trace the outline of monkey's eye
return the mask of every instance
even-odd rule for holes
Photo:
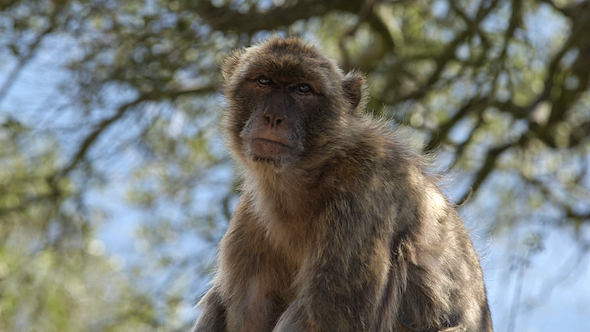
[[[271,80],[265,76],[260,76],[258,79],[258,83],[264,85],[269,85],[271,84]]]
[[[307,93],[311,91],[311,89],[310,85],[306,84],[299,84],[297,87],[297,91],[301,93]]]

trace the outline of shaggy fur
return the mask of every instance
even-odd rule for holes
[[[363,77],[356,73],[345,74],[315,47],[294,38],[282,39],[275,37],[257,45],[235,52],[227,57],[222,69],[225,80],[224,91],[227,101],[223,122],[228,145],[244,179],[240,202],[220,246],[219,266],[211,289],[199,303],[203,313],[192,331],[277,331],[493,331],[478,257],[457,213],[425,170],[420,157],[410,152],[386,123],[365,115],[365,90]]]

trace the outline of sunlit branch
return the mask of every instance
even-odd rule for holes
[[[475,177],[470,186],[470,190],[466,193],[459,199],[457,204],[461,205],[466,202],[466,200],[476,193],[480,186],[487,178],[496,167],[496,161],[500,154],[515,144],[516,143],[512,142],[488,150],[488,152],[484,162],[481,166],[476,173]]]

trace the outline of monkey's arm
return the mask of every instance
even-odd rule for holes
[[[213,288],[209,290],[199,303],[199,305],[202,310],[199,319],[193,328],[191,332],[222,332],[226,331],[226,326],[225,309],[222,304],[219,292],[215,285]]]
[[[276,255],[266,239],[264,231],[259,222],[251,212],[250,201],[249,197],[242,197],[226,233],[220,243],[218,267],[214,281],[215,285],[201,302],[203,309],[203,316],[193,332],[210,331],[229,331],[252,332],[271,331],[273,325],[280,314],[276,299],[283,298],[283,292],[289,292],[289,280],[285,277],[292,274],[285,271],[284,257]]]
[[[388,242],[383,234],[390,232],[386,223],[370,211],[375,211],[370,203],[355,201],[354,196],[338,197],[316,220],[328,223],[318,227],[319,233],[307,255],[304,263],[296,277],[295,284],[301,285],[295,299],[280,318],[274,330],[275,332],[316,331],[369,331],[373,329],[387,282],[390,265]]]

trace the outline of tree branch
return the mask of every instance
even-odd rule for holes
[[[84,140],[77,150],[73,157],[70,161],[59,173],[57,177],[62,177],[66,175],[86,156],[87,152],[101,134],[112,124],[118,120],[126,113],[129,108],[138,104],[145,100],[142,98],[138,98],[138,99],[120,106],[117,111],[114,115],[100,122],[95,128]]]
[[[391,103],[397,103],[409,100],[422,98],[439,80],[445,67],[451,60],[456,59],[455,52],[459,45],[477,32],[479,26],[483,21],[491,12],[499,2],[499,0],[493,0],[486,8],[486,2],[482,1],[474,19],[465,22],[467,26],[454,40],[447,44],[447,45],[440,55],[433,59],[436,64],[436,68],[426,81],[419,89],[399,98],[393,100]]]
[[[358,15],[358,19],[357,23],[342,35],[339,41],[339,45],[340,51],[342,55],[342,66],[345,70],[349,70],[351,66],[350,62],[350,58],[345,46],[345,41],[355,34],[361,24],[367,21],[369,17],[373,10],[375,3],[374,1],[367,1],[362,7]]]
[[[211,86],[206,86],[193,89],[181,90],[165,92],[155,92],[147,95],[141,96],[135,100],[124,104],[118,107],[117,112],[112,116],[100,122],[95,128],[84,140],[68,164],[58,173],[57,178],[65,176],[83,160],[91,146],[92,146],[100,135],[114,123],[125,115],[130,108],[146,101],[151,101],[168,98],[173,100],[183,95],[199,93],[206,93],[213,90]]]
[[[254,10],[244,13],[231,9],[229,5],[221,7],[215,7],[209,0],[200,1],[192,10],[205,19],[214,30],[218,30],[226,32],[230,31],[250,34],[262,30],[274,30],[278,28],[288,26],[298,20],[323,15],[332,10],[340,10],[354,13],[358,13],[363,5],[363,1],[343,1],[331,0],[327,1],[311,0],[304,0],[286,4],[280,7],[274,7],[268,11],[262,12]]]
[[[464,204],[467,200],[476,193],[480,186],[487,178],[495,168],[496,161],[500,154],[515,144],[515,142],[511,142],[488,150],[486,158],[484,162],[477,172],[475,178],[470,186],[470,190],[466,193],[459,199],[457,204],[460,205]]]
[[[424,148],[424,152],[430,152],[438,147],[441,143],[447,139],[448,134],[458,121],[462,119],[467,115],[473,111],[479,109],[483,109],[487,102],[487,98],[479,98],[477,99],[473,99],[468,102],[450,119],[446,122],[440,125],[437,131],[432,134],[431,138],[428,142]]]
[[[60,7],[58,6],[49,18],[50,24],[47,28],[40,32],[36,39],[34,41],[29,47],[27,54],[20,57],[16,66],[12,70],[0,88],[0,106],[6,96],[21,72],[26,65],[33,57],[36,51],[40,45],[42,41],[46,36],[54,31],[57,25],[55,20],[59,12]]]

